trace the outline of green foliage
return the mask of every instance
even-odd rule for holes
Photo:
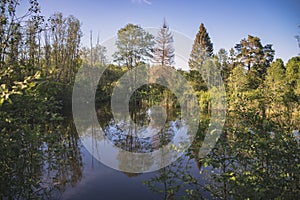
[[[200,69],[205,60],[213,55],[213,45],[207,32],[205,27],[203,23],[201,23],[198,33],[196,35],[189,60],[189,65],[190,69]]]
[[[216,172],[210,175],[211,180],[213,180],[214,184],[209,184],[207,188],[215,197],[227,199],[229,198],[240,199],[289,199],[299,197],[300,191],[296,185],[299,185],[299,166],[298,162],[299,156],[299,147],[293,137],[287,132],[283,132],[275,126],[269,127],[266,122],[259,126],[261,119],[252,114],[248,111],[243,113],[243,111],[238,115],[232,116],[228,116],[225,129],[222,137],[213,151],[209,156],[201,161],[213,167]],[[275,133],[264,130],[264,126],[272,129]]]
[[[211,101],[210,92],[208,91],[200,91],[199,93],[199,97],[200,101],[199,99],[200,108],[202,111],[203,112],[208,112],[206,111],[210,110],[211,106],[210,107],[211,102],[209,101]]]
[[[45,74],[50,75],[53,80],[61,82],[67,84],[71,84],[74,80],[77,71],[81,63],[79,51],[80,44],[82,35],[80,27],[81,27],[79,20],[73,16],[64,17],[62,13],[53,14],[48,20],[50,22],[47,25],[51,31],[45,34],[51,34],[45,38],[45,43],[48,45],[47,52],[44,53],[50,54],[45,58],[46,65],[45,68]]]
[[[284,102],[287,95],[288,88],[284,65],[282,59],[278,59],[274,62],[273,62],[268,70],[264,85],[266,102],[266,106],[269,114],[282,115],[284,114]],[[275,117],[277,116],[272,116]]]
[[[69,56],[59,61],[55,59],[54,53],[55,45],[45,42],[45,49],[40,41],[42,32],[45,33],[45,40],[49,39],[49,29],[45,28],[44,19],[40,16],[39,3],[35,0],[29,1],[28,12],[23,16],[18,16],[19,1],[10,0],[1,2],[0,47],[0,136],[1,143],[0,148],[1,153],[0,160],[0,197],[6,199],[31,199],[52,198],[51,194],[54,190],[62,188],[67,184],[63,182],[71,178],[61,176],[63,171],[69,170],[70,174],[80,167],[80,155],[74,155],[75,160],[71,162],[68,155],[74,154],[74,150],[78,152],[77,146],[73,142],[77,140],[70,132],[62,129],[69,126],[61,123],[64,118],[62,114],[63,106],[67,104],[66,100],[68,85],[62,83],[69,83],[73,80],[79,61],[75,55],[80,47],[72,44],[79,44],[80,40],[79,28],[80,22],[73,17],[69,17],[66,21],[66,34],[59,38],[65,37],[66,44],[65,48]],[[56,61],[57,67],[50,69],[52,60]],[[71,182],[79,179],[78,175],[73,176]],[[54,74],[60,79],[54,81]],[[57,22],[52,22],[53,26],[58,26]],[[63,68],[66,62],[69,68]]]
[[[111,99],[110,98],[114,88],[116,87],[118,81],[124,73],[126,73],[127,70],[128,69],[113,65],[109,65],[104,72],[99,81],[99,83],[96,94],[96,103],[97,105],[101,105],[101,103],[110,102]]]
[[[216,56],[221,67],[220,68],[222,77],[224,82],[226,82],[230,74],[232,69],[231,70],[232,66],[229,64],[229,60],[228,53],[225,49],[221,48],[218,52]]]
[[[257,89],[253,89],[246,70],[241,66],[236,66],[231,72],[227,82],[227,88],[228,113],[222,136],[215,148],[205,159],[198,160],[206,166],[211,166],[214,173],[207,173],[207,177],[211,184],[206,185],[206,190],[210,191],[214,197],[222,199],[290,199],[299,197],[300,191],[298,187],[300,179],[299,173],[299,142],[296,137],[292,136],[293,130],[298,130],[299,104],[297,101],[298,70],[299,58],[292,58],[285,67],[281,59],[278,59],[271,64],[267,71],[264,82],[259,85]]]
[[[300,58],[298,57],[293,57],[287,62],[286,67],[286,74],[288,81],[292,88],[295,88],[298,83],[300,79]]]
[[[260,41],[260,38],[249,35],[247,39],[243,39],[237,44],[235,46],[236,53],[235,58],[236,62],[242,64],[248,71],[248,78],[251,85],[249,86],[253,89],[259,88],[260,83],[261,85],[263,81],[267,72],[267,68],[271,65],[270,64],[273,60],[274,55],[275,51],[272,49],[272,45],[270,44],[263,46]]]
[[[207,86],[199,70],[190,70],[189,73],[184,73],[184,75],[186,78],[190,83],[194,90],[198,92],[198,91],[207,90]]]
[[[201,199],[201,189],[209,191],[213,197],[224,199],[295,199],[300,196],[299,140],[291,134],[300,130],[300,57],[292,57],[285,66],[281,58],[273,62],[274,52],[271,43],[263,46],[259,38],[249,35],[246,39],[242,39],[229,53],[223,48],[213,57],[213,45],[205,27],[202,23],[195,39],[189,62],[191,71],[176,70],[189,81],[196,93],[202,114],[197,136],[187,154],[190,158],[195,160],[200,170],[211,169],[207,176],[207,185],[201,186],[198,179],[190,174],[190,162],[183,162],[181,157],[178,162],[160,170],[156,176],[145,182],[150,189],[163,195],[166,200],[180,197],[188,199]],[[63,190],[69,182],[73,186],[81,177],[81,157],[78,147],[78,138],[74,125],[63,116],[64,108],[70,106],[72,87],[76,73],[81,65],[89,66],[91,70],[106,64],[105,48],[98,43],[95,47],[79,49],[82,35],[80,21],[73,16],[64,17],[62,13],[55,13],[44,23],[37,0],[30,0],[27,14],[17,17],[19,0],[4,0],[0,5],[0,132],[0,198],[9,199],[34,199],[45,198],[54,190]],[[154,37],[138,25],[128,24],[118,31],[117,50],[114,55],[115,61],[124,67],[109,65],[100,79],[96,96],[96,106],[109,104],[113,90],[124,73],[149,61],[153,55]],[[227,90],[227,117],[222,136],[213,151],[205,158],[199,159],[199,150],[210,122],[211,104],[216,98],[220,98],[217,86],[222,82],[215,78],[220,71]],[[166,107],[167,112],[178,112],[178,101],[183,97],[177,97],[167,88],[157,84],[150,84],[137,89],[130,100],[130,108],[132,112],[143,106],[147,108],[159,104]],[[174,57],[173,38],[165,22],[156,40],[155,61],[163,65],[172,65]],[[183,85],[177,92],[185,96],[192,95]],[[112,111],[104,107],[106,116],[101,116],[103,121],[110,119]],[[89,88],[89,80],[79,80],[87,83]],[[137,121],[138,115],[131,115]],[[162,76],[170,75],[162,71]],[[176,76],[171,78],[178,81]],[[137,80],[132,77],[132,82]]]
[[[153,36],[149,33],[147,33],[144,29],[137,25],[131,24],[127,24],[126,26],[118,31],[118,38],[116,42],[116,45],[119,51],[115,52],[114,57],[115,61],[122,65],[126,66],[129,70],[130,69],[136,66],[141,62],[145,62],[150,58],[154,43],[154,36]]]
[[[230,89],[234,92],[241,92],[247,90],[249,83],[247,78],[245,69],[241,66],[238,66],[233,69],[228,81],[228,85]]]
[[[53,173],[53,168],[57,166],[57,170],[62,170],[63,164],[66,167],[70,165],[70,160],[64,158],[62,163],[57,163],[61,161],[61,156],[66,156],[70,151],[65,149],[71,144],[68,140],[71,136],[66,130],[59,130],[67,125],[61,125],[63,118],[61,114],[62,102],[54,98],[60,93],[57,88],[57,83],[39,80],[35,80],[34,84],[27,85],[20,90],[21,94],[14,94],[10,95],[11,103],[7,101],[1,105],[0,122],[0,138],[1,142],[0,147],[1,154],[0,163],[1,182],[0,193],[1,197],[28,199],[37,199],[44,198],[57,188],[63,185],[63,178],[56,173],[52,174],[58,176],[57,179],[53,177],[48,177],[46,182],[43,177],[48,173],[46,171]],[[51,163],[46,164],[46,160]]]
[[[266,73],[265,69],[267,68],[272,61],[274,56],[274,51],[271,44],[266,44],[268,45],[263,46],[260,41],[260,38],[254,36],[248,35],[248,39],[242,39],[239,44],[236,44],[235,47],[237,54],[236,56],[238,61],[239,62],[243,64],[249,71],[253,66],[258,65],[262,65],[261,67],[262,73]]]

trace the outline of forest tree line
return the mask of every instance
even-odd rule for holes
[[[47,19],[43,17],[37,0],[31,1],[27,12],[22,16],[17,16],[17,9],[20,2],[15,0],[1,2],[1,26],[0,35],[1,45],[0,49],[1,77],[1,96],[0,103],[9,102],[30,87],[35,90],[40,85],[50,84],[48,88],[54,83],[58,91],[62,88],[71,87],[77,71],[82,64],[97,66],[106,62],[105,53],[106,49],[97,42],[96,46],[82,47],[81,42],[82,34],[80,20],[73,16],[64,17],[62,13],[56,13]],[[209,109],[209,95],[206,84],[203,80],[203,74],[199,73],[200,69],[205,67],[205,62],[209,57],[218,66],[227,89],[228,108],[234,107],[233,102],[239,98],[250,99],[260,101],[254,105],[265,109],[260,111],[261,116],[274,115],[283,107],[290,116],[290,120],[295,124],[297,104],[299,93],[299,57],[293,57],[285,65],[281,59],[273,60],[275,53],[271,44],[263,45],[258,37],[249,35],[228,51],[221,49],[216,53],[213,52],[213,44],[203,23],[201,24],[195,39],[189,62],[190,71],[178,70],[191,82],[199,98],[201,107]],[[174,56],[173,37],[165,20],[156,38],[138,25],[128,24],[119,30],[116,45],[118,50],[114,55],[114,62],[118,65],[110,67],[116,71],[115,75],[110,73],[107,79],[116,80],[120,75],[120,71],[125,71],[131,69],[148,60],[161,65],[174,66]],[[129,37],[138,38],[134,40]]]
[[[201,24],[195,38],[189,61],[189,71],[174,68],[174,59],[175,53],[173,36],[165,20],[156,38],[138,25],[128,24],[119,30],[116,44],[117,50],[114,55],[114,64],[109,64],[100,80],[96,98],[97,105],[109,103],[112,91],[120,77],[126,72],[149,62],[170,67],[182,74],[194,88],[202,113],[209,115],[212,109],[211,95],[217,88],[208,88],[205,80],[212,80],[216,72],[209,70],[212,62],[221,74],[226,89],[227,117],[222,136],[216,148],[205,160],[191,154],[200,163],[222,169],[215,179],[217,183],[215,188],[207,188],[218,197],[226,199],[235,195],[244,199],[251,197],[267,198],[266,193],[272,194],[276,197],[289,198],[300,193],[298,188],[300,177],[297,173],[300,168],[299,161],[299,132],[293,136],[290,135],[300,128],[300,56],[291,57],[285,64],[279,57],[274,61],[275,51],[271,44],[262,44],[259,37],[248,35],[229,50],[221,49],[214,53],[213,43],[203,23]],[[73,143],[68,135],[58,135],[49,131],[51,125],[61,122],[65,116],[62,112],[70,109],[72,88],[76,74],[81,66],[100,67],[106,63],[106,49],[97,42],[89,47],[82,47],[81,21],[74,16],[65,16],[61,13],[54,13],[48,20],[42,15],[38,0],[30,0],[27,12],[20,16],[18,10],[21,2],[17,0],[2,0],[0,6],[0,133],[0,152],[8,152],[0,156],[0,167],[3,171],[0,182],[5,184],[1,185],[0,195],[9,196],[13,189],[9,184],[17,177],[19,182],[25,185],[33,179],[21,177],[15,174],[23,174],[23,167],[27,161],[41,163],[42,155],[26,153],[29,148],[39,152],[45,138],[50,141],[47,146],[55,150],[57,141],[61,141],[63,145],[72,147]],[[148,106],[162,101],[169,110],[176,106],[176,98],[170,90],[159,85],[152,85],[140,88],[135,94],[134,106],[141,102]],[[204,121],[205,126],[200,126],[198,137],[202,137],[202,132],[210,121]],[[62,147],[53,158],[66,156]],[[199,149],[202,140],[195,142],[191,149]],[[78,152],[73,152],[77,158]],[[30,186],[27,191],[33,191]]]

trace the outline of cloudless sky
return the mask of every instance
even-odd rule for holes
[[[300,53],[295,35],[300,35],[300,4],[300,0],[194,0],[40,0],[42,14],[47,17],[56,12],[61,12],[66,16],[71,14],[78,18],[82,24],[82,30],[84,35],[82,40],[85,47],[89,44],[89,38],[90,30],[93,30],[93,36],[95,43],[98,33],[100,37],[100,41],[104,41],[113,36],[116,36],[118,30],[123,27],[128,23],[140,24],[143,27],[160,27],[165,17],[171,29],[175,30],[184,34],[193,39],[199,29],[199,25],[203,22],[214,45],[214,51],[216,52],[221,48],[228,50],[242,39],[247,37],[248,34],[258,36],[261,40],[263,45],[269,43],[273,44],[273,49],[275,49],[275,58],[280,57],[286,62],[290,58]]]

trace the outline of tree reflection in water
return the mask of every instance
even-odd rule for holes
[[[169,109],[169,113],[162,113],[162,110],[158,106],[151,107],[147,106],[146,108],[137,108],[130,114],[134,122],[135,123],[129,124],[125,118],[120,124],[115,124],[113,119],[105,116],[98,116],[99,121],[105,131],[106,135],[118,147],[131,152],[149,152],[157,150],[163,145],[167,144],[174,138],[180,127],[184,126],[184,122],[179,117],[181,113],[176,110]],[[187,154],[170,165],[155,172],[153,176],[148,180],[143,180],[143,184],[147,186],[152,191],[161,195],[163,199],[185,198],[188,199],[199,199],[204,195],[209,196],[203,189],[202,177],[200,177],[194,160],[190,158],[190,154]],[[129,165],[133,168],[140,168],[146,163],[138,163],[136,155],[130,157],[122,155],[122,151],[118,156],[119,164],[119,168],[122,169],[122,165],[128,166]],[[132,173],[124,172],[128,177],[135,177],[141,175]],[[161,120],[161,115],[165,115],[166,122],[156,121],[156,117]],[[143,124],[144,126],[138,130],[136,124]],[[137,133],[148,137],[141,138],[137,137]],[[197,146],[201,141],[198,139],[194,145]],[[109,112],[101,113],[113,117]],[[194,151],[192,156],[196,157],[198,152]],[[207,124],[206,124],[201,127],[205,130],[207,128]],[[157,134],[149,134],[150,129]],[[145,165],[151,165],[156,163],[147,163]],[[173,149],[173,151],[180,151],[180,149]],[[108,121],[103,122],[103,118]],[[162,160],[158,161],[159,162],[165,162]],[[152,159],[147,159],[150,162]],[[165,124],[161,126],[163,122]]]
[[[128,178],[126,185],[130,184],[132,179],[138,180],[154,193],[159,194],[162,199],[230,199],[234,198],[241,199],[251,198],[258,199],[296,199],[300,194],[299,188],[300,176],[298,130],[287,130],[274,124],[263,122],[249,112],[244,114],[234,115],[228,115],[222,135],[213,151],[206,158],[199,158],[199,149],[202,145],[204,137],[210,123],[209,116],[202,116],[197,136],[188,151],[174,163],[150,174],[137,174],[124,172]],[[42,126],[24,126],[23,130],[12,130],[11,138],[2,138],[0,167],[0,196],[5,199],[59,199],[64,192],[77,184],[83,177],[82,151],[79,145],[78,137],[71,119],[64,122]],[[100,126],[104,129],[108,138],[121,148],[134,152],[150,152],[173,139],[179,127],[178,113],[174,110],[172,115],[171,108],[166,115],[166,123],[158,134],[151,135],[147,132],[147,128],[156,128],[147,115],[148,107],[136,109],[131,117],[136,124],[125,124],[126,120],[121,124],[114,124],[110,110],[104,107],[100,107],[98,119]],[[123,165],[127,167],[138,168],[145,166],[156,165],[155,161],[149,158],[146,163],[138,163],[134,158],[119,154],[117,157],[121,170]],[[86,135],[93,135],[94,142],[104,139],[93,132],[93,127],[82,127],[87,131]],[[135,128],[138,123],[143,125],[146,137],[142,138],[136,137],[139,130]],[[109,197],[111,191],[98,190]],[[117,174],[114,180],[122,179]],[[9,142],[10,146],[4,146]]]
[[[7,199],[57,199],[68,186],[73,186],[82,178],[82,164],[81,153],[78,144],[78,136],[75,130],[74,124],[70,119],[60,123],[41,125],[36,125],[29,128],[25,124],[23,130],[12,130],[11,134],[10,145],[3,147],[1,144],[1,157],[0,180],[1,184],[0,188],[0,197]]]

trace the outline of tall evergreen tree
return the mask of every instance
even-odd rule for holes
[[[205,27],[203,23],[201,23],[198,33],[196,35],[192,49],[192,51],[190,55],[189,64],[190,69],[200,69],[206,58],[211,57],[213,54],[213,45],[207,32]]]
[[[156,46],[154,50],[153,61],[153,63],[158,64],[163,66],[167,65],[171,65],[175,63],[174,62],[175,56],[173,43],[174,41],[172,33],[169,31],[169,27],[167,24],[166,20],[164,19],[163,25],[158,33],[158,35],[155,40],[156,44]]]
[[[266,73],[266,69],[271,65],[269,64],[273,61],[274,55],[274,51],[271,44],[268,44],[264,46],[261,43],[260,38],[254,36],[248,35],[248,39],[242,39],[239,43],[235,45],[235,49],[237,53],[236,58],[239,63],[242,63],[249,71],[253,66],[257,65],[261,65],[262,68],[264,68],[263,72]]]
[[[254,36],[248,35],[248,39],[242,39],[239,43],[235,45],[236,55],[235,62],[241,64],[246,68],[248,72],[247,74],[249,81],[250,86],[252,89],[256,89],[264,80],[268,68],[273,60],[275,51],[272,49],[272,45],[270,44],[263,46],[260,40],[260,38]]]

